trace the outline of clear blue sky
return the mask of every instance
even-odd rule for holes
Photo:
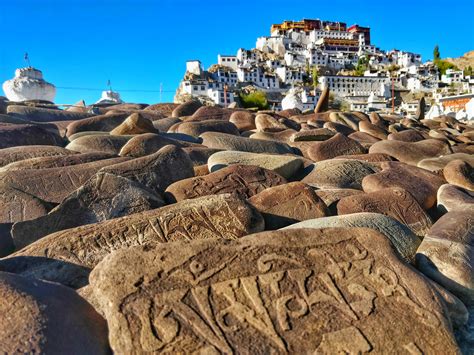
[[[421,53],[424,61],[431,58],[434,45],[439,44],[442,57],[457,56],[474,49],[474,0],[458,0],[452,9],[446,0],[418,1],[414,0],[372,1],[310,1],[254,0],[250,1],[132,0],[0,0],[0,27],[2,31],[0,43],[0,82],[12,78],[15,68],[24,66],[23,53],[28,52],[33,66],[42,70],[46,79],[58,87],[105,88],[107,80],[111,80],[114,90],[158,90],[163,83],[163,101],[172,101],[175,90],[184,73],[186,59],[200,59],[206,68],[217,61],[217,53],[234,54],[240,47],[253,48],[257,37],[269,34],[270,25],[287,19],[316,18],[353,23],[371,27],[372,43],[383,49],[395,48]],[[58,88],[56,103],[73,103],[81,98],[91,103],[99,98],[101,91],[69,90]],[[129,102],[159,103],[159,92],[121,92],[123,99]]]

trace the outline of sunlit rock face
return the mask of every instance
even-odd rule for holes
[[[32,67],[25,68],[20,68],[15,71],[15,78],[8,80],[3,83],[3,90],[7,98],[11,101],[42,100],[53,102],[56,94],[56,89],[54,85],[45,81],[41,71]]]
[[[123,101],[122,101],[119,93],[108,90],[109,91],[103,91],[101,97],[96,103],[97,104],[116,104],[123,103]]]

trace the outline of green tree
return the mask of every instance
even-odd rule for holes
[[[464,75],[467,76],[472,76],[473,74],[473,68],[470,66],[469,66],[465,68],[464,71]]]
[[[433,57],[434,61],[439,60],[440,58],[439,46],[437,44],[434,48],[433,53]]]
[[[316,88],[318,84],[318,70],[317,66],[313,66],[312,73],[312,78],[313,90],[316,91]]]
[[[448,69],[459,70],[458,67],[451,63],[447,61],[440,59],[436,60],[435,60],[434,64],[438,67],[439,74],[441,75],[446,74],[446,72]]]
[[[363,76],[365,71],[368,69],[368,59],[365,57],[361,57],[360,59],[359,57],[355,70],[355,75],[358,76]]]
[[[257,91],[247,94],[239,93],[239,97],[243,107],[245,108],[249,108],[268,109],[269,106],[267,98],[265,92],[261,91]]]

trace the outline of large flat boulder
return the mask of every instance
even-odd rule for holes
[[[32,158],[42,157],[63,156],[76,154],[78,153],[61,147],[56,146],[40,145],[33,145],[29,146],[16,146],[8,148],[0,149],[0,168],[14,162]]]
[[[63,145],[63,139],[56,133],[50,131],[39,125],[21,124],[0,124],[0,149],[8,148],[12,147],[34,145],[59,146]]]
[[[118,155],[122,148],[132,137],[131,135],[117,136],[110,136],[108,133],[103,135],[86,135],[75,139],[66,146],[67,149],[83,153],[92,152],[100,152]]]
[[[67,111],[55,109],[51,109],[36,107],[17,105],[9,105],[7,108],[7,112],[9,115],[32,121],[41,122],[63,121],[67,121],[78,120],[86,118],[93,116],[93,114],[85,112],[77,112]]]

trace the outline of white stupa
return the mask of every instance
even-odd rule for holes
[[[102,91],[102,93],[101,98],[95,103],[98,104],[119,104],[124,102],[120,99],[120,94],[111,90],[105,90],[107,91]]]
[[[45,81],[41,71],[32,67],[28,67],[24,68],[20,68],[15,71],[15,78],[8,80],[3,83],[3,90],[7,98],[11,101],[42,100],[53,102],[55,97],[56,89],[54,85]]]
[[[291,88],[283,99],[282,102],[282,109],[284,110],[297,108],[298,109],[303,110],[304,108],[301,91],[296,89],[297,88]]]

